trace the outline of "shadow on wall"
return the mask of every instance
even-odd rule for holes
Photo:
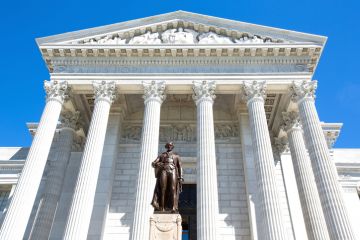
[[[242,160],[241,145],[233,143],[233,144],[216,144],[217,166],[218,187],[219,203],[219,215],[218,234],[225,238],[239,239],[250,238],[250,226],[248,214],[247,198],[246,197],[245,182],[244,169]]]
[[[9,160],[25,160],[28,154],[30,148],[26,147],[24,147],[20,148],[18,151],[17,150],[14,154]]]

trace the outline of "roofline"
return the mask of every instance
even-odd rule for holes
[[[151,25],[162,22],[177,20],[191,20],[191,18],[196,18],[199,20],[211,20],[215,22],[219,23],[235,30],[235,26],[241,27],[246,30],[246,29],[257,28],[258,30],[270,32],[279,33],[279,31],[283,34],[291,37],[298,38],[306,38],[318,43],[322,45],[325,45],[327,37],[319,35],[311,34],[289,30],[278,28],[271,27],[228,19],[200,14],[180,10],[176,11],[152,16],[148,17],[135,19],[118,23],[101,26],[87,29],[83,30],[78,30],[60,34],[44,37],[36,38],[36,41],[39,47],[43,44],[50,43],[54,41],[65,41],[70,39],[68,38],[80,38],[88,36],[89,34],[94,35],[98,35],[107,33],[113,31],[121,31],[115,28],[123,28],[124,30],[130,28],[134,28],[141,24],[142,26],[147,24]]]

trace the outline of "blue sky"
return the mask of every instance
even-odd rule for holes
[[[0,125],[1,129],[0,146],[29,146],[31,142],[31,137],[24,123],[39,121],[45,102],[45,94],[43,88],[43,80],[50,78],[35,42],[35,38],[114,23],[179,10],[189,11],[263,25],[327,36],[328,40],[314,78],[319,81],[316,103],[320,119],[326,122],[344,122],[344,127],[335,147],[348,148],[360,148],[360,78],[358,73],[360,69],[359,53],[360,27],[359,15],[360,3],[354,0],[350,1],[331,0],[327,1],[311,1],[307,0],[299,1],[284,0],[276,1],[227,0],[217,1],[191,0],[113,1],[104,0],[100,1],[18,1],[3,1],[0,8],[1,44],[1,87],[0,102],[1,110]]]

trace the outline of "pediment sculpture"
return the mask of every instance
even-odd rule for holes
[[[135,36],[129,39],[118,37],[120,36],[107,36],[100,38],[96,38],[88,39],[76,43],[89,44],[116,45],[123,45],[128,44],[132,45],[145,44],[151,45],[154,44],[251,44],[274,43],[283,42],[285,41],[275,40],[268,37],[263,37],[255,35],[250,36],[250,35],[245,33],[239,38],[234,38],[227,36],[218,34],[212,31],[201,33],[191,29],[184,28],[178,27],[180,28],[172,28],[167,30],[163,32],[152,32],[148,31],[143,34]]]

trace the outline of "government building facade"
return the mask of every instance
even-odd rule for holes
[[[149,240],[150,220],[154,208],[150,205],[156,181],[151,163],[164,149],[165,142],[174,141],[176,153],[181,157],[184,179],[179,205],[182,222],[183,240],[360,240],[359,218],[360,214],[360,149],[337,149],[333,147],[342,127],[341,123],[320,122],[315,105],[317,82],[313,77],[326,41],[326,37],[274,28],[181,11],[37,39],[37,43],[51,77],[43,84],[48,97],[39,123],[27,123],[34,140],[29,148],[0,147],[0,203],[1,217],[0,240],[35,239],[81,239]],[[319,79],[319,85],[326,84],[326,79]]]

